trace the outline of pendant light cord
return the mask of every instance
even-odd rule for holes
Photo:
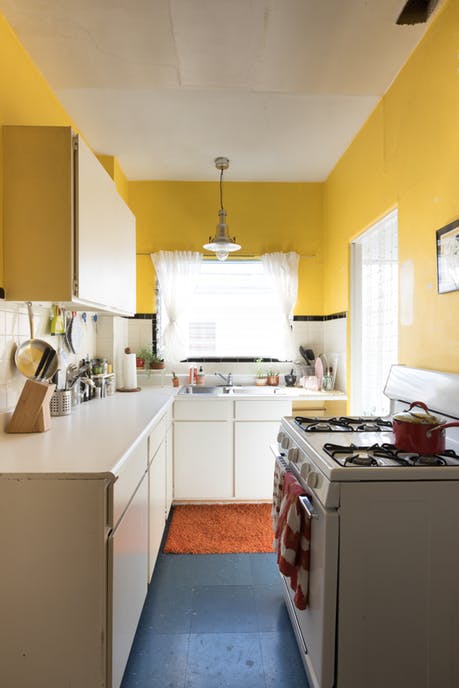
[[[223,170],[224,169],[221,169],[220,174],[220,210],[223,210],[222,190],[222,188]]]

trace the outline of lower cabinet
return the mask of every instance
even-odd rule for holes
[[[180,501],[211,501],[228,500],[251,501],[272,499],[274,459],[269,447],[277,436],[281,417],[291,414],[291,402],[287,400],[258,400],[250,399],[231,401],[225,400],[203,401],[199,399],[176,400],[174,408],[175,417],[174,428],[174,499]]]
[[[166,515],[166,443],[164,439],[152,459],[149,468],[149,549],[148,580],[150,581],[152,576],[157,557],[159,552],[165,525]]]
[[[112,619],[111,628],[111,652],[112,688],[119,688],[147,592],[148,536],[147,508],[148,502],[148,480],[145,474],[122,518],[109,538],[109,572],[111,572],[111,597],[112,604],[111,615]]]
[[[116,478],[110,474],[88,474],[67,477],[63,474],[28,477],[0,475],[0,552],[9,553],[1,559],[0,612],[0,686],[7,688],[62,688],[69,685],[78,688],[119,688],[147,592],[148,583],[160,546],[166,519],[166,497],[167,453],[166,422],[164,417],[152,425],[148,439],[143,436],[131,449]]]
[[[248,421],[248,422],[235,422],[235,495],[237,499],[260,500],[272,499],[273,490],[274,456],[270,449],[270,445],[275,441],[279,430],[279,421]]]
[[[168,518],[172,504],[173,498],[173,435],[172,414],[168,414],[166,434],[166,520]]]
[[[191,422],[176,422],[174,430],[174,500],[224,500],[233,498],[233,448],[232,423],[225,421],[218,421],[206,422],[195,421]]]

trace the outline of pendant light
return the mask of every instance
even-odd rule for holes
[[[210,251],[214,251],[218,260],[223,262],[227,258],[229,253],[240,250],[241,246],[237,244],[235,238],[231,239],[228,233],[228,226],[225,221],[226,219],[226,212],[223,207],[222,184],[224,170],[228,169],[229,165],[229,159],[225,157],[217,157],[214,162],[216,167],[220,172],[219,190],[220,192],[220,209],[218,213],[219,218],[219,222],[216,227],[216,232],[213,238],[209,237],[209,243],[203,245],[203,248]]]

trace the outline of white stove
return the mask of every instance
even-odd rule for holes
[[[285,596],[311,688],[434,688],[458,688],[459,680],[459,585],[459,436],[457,427],[446,431],[446,452],[430,457],[395,450],[390,418],[307,418],[283,417],[278,437],[277,461],[294,474],[304,489],[312,515],[311,534],[310,604],[304,612],[295,608],[288,580],[284,577]],[[391,370],[385,391],[391,400],[391,412],[408,407],[411,401],[424,400],[432,411],[447,421],[459,419],[459,375],[395,366]]]

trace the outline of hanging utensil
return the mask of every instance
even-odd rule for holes
[[[32,302],[27,302],[30,332],[30,339],[26,340],[20,344],[16,350],[14,358],[16,366],[23,376],[29,379],[36,379],[37,373],[40,365],[40,379],[47,379],[53,375],[57,369],[57,358],[55,350],[45,341],[34,337],[34,332],[32,306]],[[51,349],[54,355],[51,355],[48,349]],[[42,358],[47,352],[47,359]]]

